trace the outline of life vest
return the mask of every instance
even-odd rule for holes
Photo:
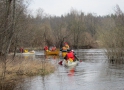
[[[74,60],[75,58],[75,57],[73,52],[68,52],[67,55],[67,61],[69,59]]]
[[[44,49],[46,52],[48,50],[48,46],[45,46]]]
[[[24,50],[25,53],[29,52],[27,51],[29,50]]]

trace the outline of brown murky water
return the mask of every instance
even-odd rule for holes
[[[119,65],[109,64],[106,57],[105,58],[104,50],[100,49],[83,49],[81,50],[77,50],[76,52],[78,56],[81,60],[84,60],[81,62],[79,62],[78,66],[74,68],[67,68],[58,64],[58,62],[62,59],[52,59],[54,58],[48,59],[48,60],[56,66],[56,71],[53,73],[47,76],[41,77],[43,76],[37,76],[30,78],[26,78],[23,83],[18,84],[16,88],[13,90],[124,90],[124,65]],[[38,56],[31,56],[35,59],[39,59],[44,57],[41,56],[41,58],[40,55],[44,52],[37,52]]]

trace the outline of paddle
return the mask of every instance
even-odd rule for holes
[[[78,59],[76,60],[82,62],[82,60],[80,60],[75,54],[75,58]]]

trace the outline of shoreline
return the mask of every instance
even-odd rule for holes
[[[3,80],[2,73],[3,75],[2,68],[2,62],[0,62],[0,67],[1,65],[0,70],[0,88],[1,88],[0,90],[3,88],[8,87],[8,85],[12,86],[16,84],[22,80],[23,79],[27,77],[29,77],[41,75],[41,76],[48,75],[54,72],[55,70],[55,69],[54,65],[53,65],[47,61],[36,60],[28,59],[23,59],[25,58],[20,59],[16,57],[14,60],[8,59],[7,60],[6,69],[5,73],[6,75]],[[3,90],[5,90],[4,88]]]

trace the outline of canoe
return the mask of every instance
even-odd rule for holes
[[[60,51],[58,48],[57,50],[53,51],[44,51],[44,54],[47,55],[59,55]]]
[[[29,54],[35,54],[35,51],[29,51],[31,52],[27,52],[21,53],[25,55],[26,53],[26,55]]]
[[[72,62],[68,60],[66,61],[65,59],[62,63],[63,65],[69,67],[73,66],[77,66],[78,65],[78,61],[77,60],[73,62]]]

